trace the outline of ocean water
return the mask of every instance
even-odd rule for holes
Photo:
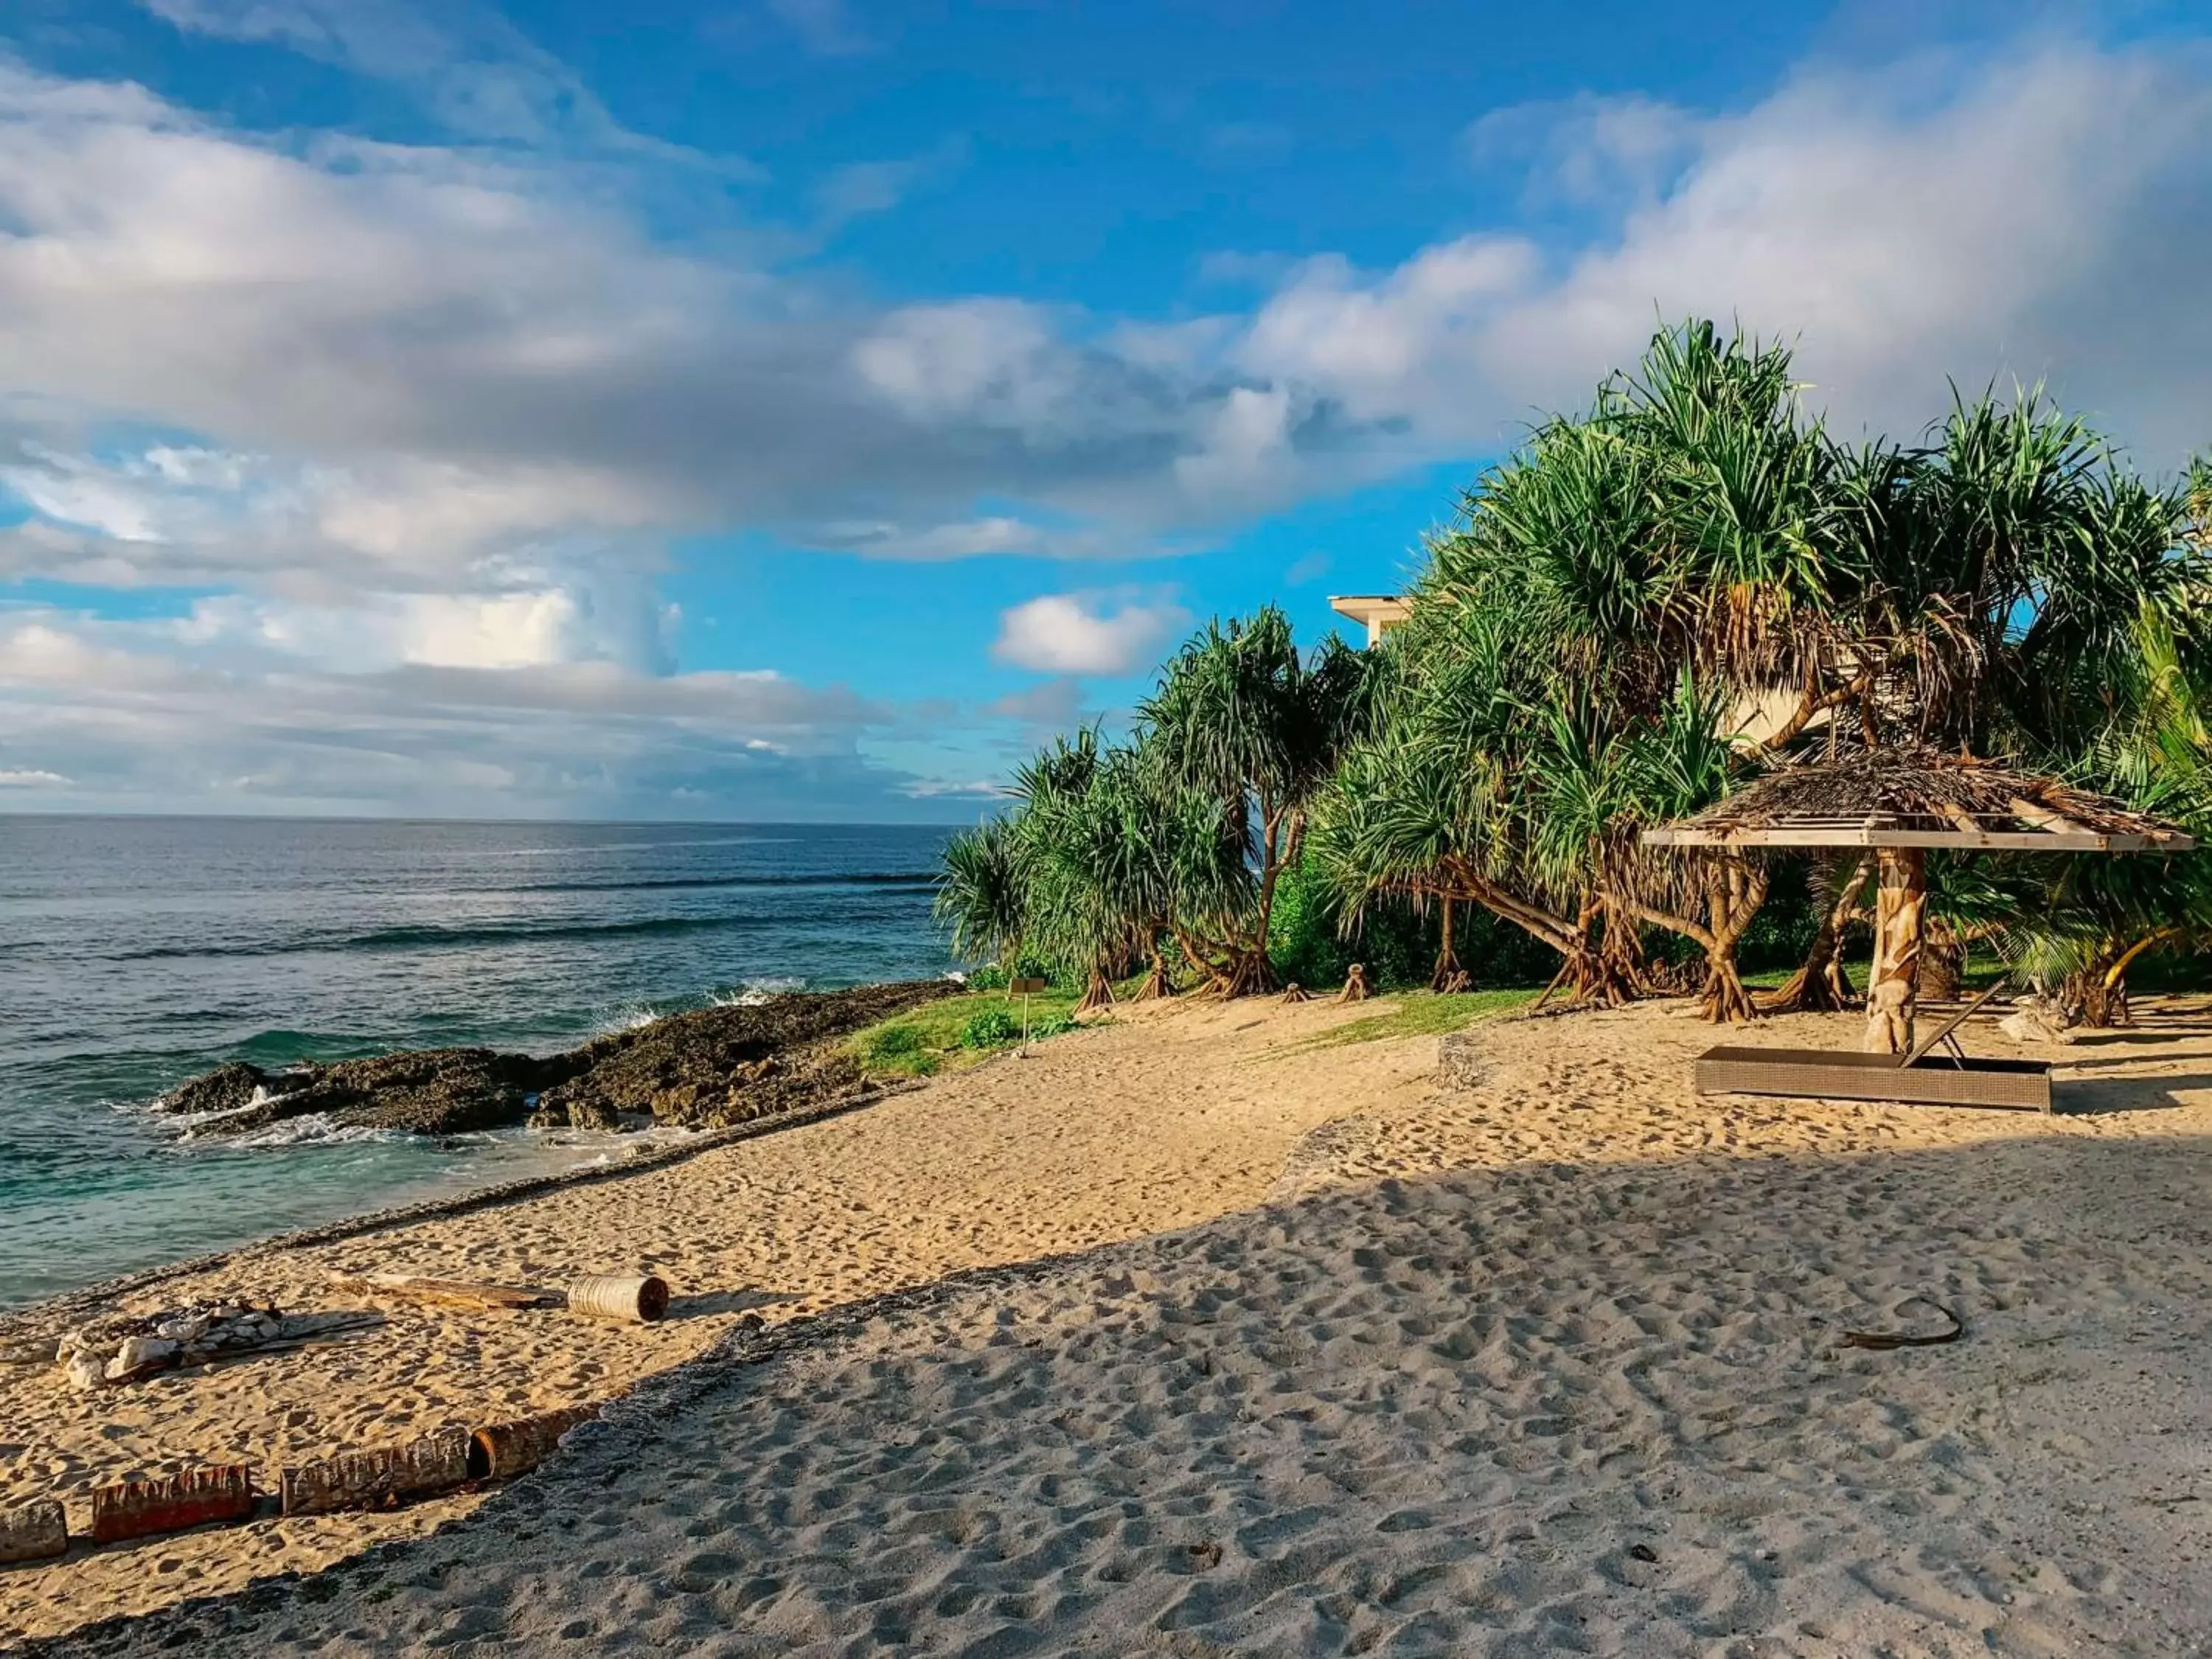
[[[470,1043],[544,1053],[655,1015],[775,988],[834,987],[942,973],[948,963],[927,915],[942,830],[910,827],[504,823],[0,816],[0,1308],[160,1262],[388,1205],[613,1155],[615,1137],[514,1133],[430,1141],[400,1136],[337,1137],[314,1119],[282,1127],[253,1143],[186,1140],[145,1103],[180,1080],[234,1058],[266,1064]]]

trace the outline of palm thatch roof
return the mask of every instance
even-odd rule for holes
[[[2197,843],[2178,828],[2063,782],[1974,758],[1911,748],[1851,750],[1838,758],[1782,766],[1698,816],[1644,832],[1644,843],[1661,847],[1871,847],[2044,851],[2188,851]]]

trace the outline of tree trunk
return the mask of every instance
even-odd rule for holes
[[[2078,1009],[2083,1025],[2097,1028],[2121,1027],[2131,1024],[2124,969],[2116,974],[2117,960],[2103,953],[2087,968],[2069,975],[2061,988],[2060,1002],[2069,1009]]]
[[[1115,1000],[1111,982],[1102,967],[1094,966],[1090,974],[1085,995],[1073,1012],[1077,1017],[1110,1007]]]
[[[1621,910],[1640,921],[1677,933],[1699,946],[1706,955],[1706,972],[1699,994],[1700,1014],[1711,1022],[1743,1023],[1757,1018],[1759,1012],[1742,983],[1735,962],[1735,948],[1766,896],[1768,880],[1765,871],[1733,854],[1714,862],[1707,872],[1706,921],[1671,914],[1627,896],[1616,900]]]
[[[1261,803],[1262,819],[1261,873],[1255,939],[1239,951],[1218,990],[1227,999],[1273,992],[1280,988],[1268,952],[1273,905],[1282,864],[1280,854],[1282,820],[1263,797]]]
[[[1454,899],[1446,896],[1441,902],[1441,942],[1431,979],[1431,990],[1440,994],[1462,993],[1471,988],[1470,977],[1460,966],[1454,950]]]
[[[1863,1046],[1868,1053],[1905,1054],[1911,1048],[1920,963],[1923,946],[1926,897],[1925,854],[1919,848],[1879,848],[1874,958],[1868,1001],[1868,1024]]]
[[[1648,968],[1636,921],[1608,894],[1600,894],[1600,911],[1602,935],[1600,953],[1605,965],[1604,974],[1607,985],[1617,988],[1616,1006],[1649,994],[1650,989]]]
[[[1164,954],[1156,949],[1152,955],[1150,969],[1143,984],[1133,996],[1133,1002],[1171,998],[1174,993]]]
[[[1710,924],[1705,944],[1708,964],[1707,979],[1699,998],[1704,1018],[1711,1023],[1747,1023],[1758,1018],[1758,1012],[1741,979],[1735,960],[1735,948],[1763,902],[1767,884],[1764,871],[1754,872],[1739,858],[1730,858],[1710,877],[1708,904]]]
[[[1801,967],[1762,1006],[1768,1012],[1829,1012],[1850,1006],[1854,994],[1839,946],[1870,872],[1871,861],[1862,858],[1836,894],[1821,921]]]
[[[1963,945],[1939,926],[1929,927],[1917,976],[1917,999],[1935,1001],[1953,1001],[1961,997],[1966,951]]]

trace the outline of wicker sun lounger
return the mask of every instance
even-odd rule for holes
[[[1706,1051],[1696,1061],[1694,1086],[1697,1094],[1740,1093],[1800,1097],[1850,1099],[2043,1111],[2052,1110],[2050,1062],[2020,1059],[1986,1059],[1965,1056],[1952,1039],[1956,1028],[1994,995],[1992,987],[1905,1054],[1723,1046]],[[1934,1050],[1948,1041],[1953,1053],[1938,1058]]]

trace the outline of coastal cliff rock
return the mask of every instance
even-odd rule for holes
[[[946,992],[939,981],[915,981],[826,993],[790,993],[750,1006],[716,1006],[678,1014],[544,1058],[469,1048],[424,1050],[271,1071],[235,1061],[184,1084],[156,1103],[161,1111],[197,1116],[194,1134],[237,1136],[313,1114],[325,1115],[333,1127],[386,1129],[427,1134],[459,1133],[531,1122],[542,1127],[617,1127],[626,1115],[648,1115],[659,1125],[708,1128],[735,1124],[846,1093],[861,1083],[861,1069],[830,1041]]]

